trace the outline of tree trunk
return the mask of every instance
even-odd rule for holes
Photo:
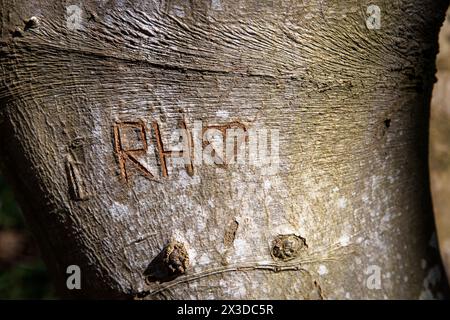
[[[3,0],[2,16],[0,140],[3,170],[14,185],[59,290],[71,296],[156,299],[171,298],[262,298],[266,299],[303,298],[415,298],[440,297],[445,279],[432,235],[435,229],[431,208],[427,163],[427,136],[430,94],[434,78],[437,37],[448,3],[432,0],[378,1],[382,26],[377,26],[376,8],[368,8],[372,1],[347,0],[219,1],[102,1],[86,0],[77,8],[67,1],[33,0]],[[244,162],[231,162],[241,149],[233,148],[229,159],[220,154],[220,144],[230,136],[231,128],[243,133]],[[175,129],[187,129],[181,143],[191,162],[174,164],[176,148],[170,138]],[[74,264],[81,268],[82,290],[66,289],[67,267]],[[269,157],[270,163],[253,161],[255,147],[278,157]],[[216,163],[206,163],[209,155]]]
[[[450,139],[450,89],[450,49],[450,7],[447,11],[447,17],[441,29],[439,36],[439,53],[436,60],[437,68],[437,82],[434,87],[433,92],[433,98],[431,103],[430,124],[430,146],[429,148],[430,170],[431,175],[430,179],[433,198],[433,207],[435,214],[441,254],[447,273],[450,271]]]

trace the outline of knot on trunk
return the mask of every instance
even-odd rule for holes
[[[277,260],[287,261],[296,258],[300,253],[303,248],[307,248],[306,239],[296,235],[291,234],[289,235],[279,235],[272,241],[271,254],[274,259]]]
[[[163,282],[170,281],[185,273],[189,265],[189,257],[184,244],[176,241],[170,241],[164,248],[149,264],[144,274],[149,282],[155,282],[153,281]]]

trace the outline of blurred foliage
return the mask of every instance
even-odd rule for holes
[[[35,259],[37,260],[25,263],[21,263],[0,273],[0,299],[53,299],[54,295],[52,286],[48,277],[46,267],[40,259]]]
[[[23,259],[15,259],[11,262],[0,261],[0,299],[53,299],[55,298],[51,282],[45,266],[38,254],[34,254]],[[0,231],[12,230],[26,235],[26,239],[33,241],[27,232],[22,214],[14,199],[13,193],[4,180],[0,175]]]
[[[10,228],[18,229],[24,229],[24,224],[21,212],[14,199],[13,194],[11,190],[7,185],[3,178],[0,175],[0,229],[12,229]]]

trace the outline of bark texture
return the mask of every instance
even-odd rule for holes
[[[4,171],[13,183],[61,293],[65,291],[67,265],[79,265],[82,271],[82,290],[66,293],[74,296],[159,299],[168,298],[261,298],[265,299],[376,298],[422,298],[443,296],[439,286],[444,278],[432,239],[434,225],[430,202],[427,163],[428,107],[434,75],[437,36],[448,2],[431,0],[378,1],[383,22],[379,31],[366,28],[368,1],[347,0],[219,1],[82,1],[82,29],[72,31],[67,24],[69,1],[33,0],[1,0],[1,28],[0,145]],[[229,127],[279,129],[280,163],[277,174],[252,166],[199,165],[179,168],[161,162],[161,142],[167,147],[171,131],[181,125],[191,128],[200,119],[204,125],[223,129]],[[380,270],[381,284],[379,290],[371,285],[373,271]]]

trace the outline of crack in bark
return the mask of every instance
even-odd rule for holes
[[[165,285],[161,285],[157,288],[153,290],[146,290],[133,294],[138,298],[144,298],[148,296],[153,296],[181,284],[185,284],[194,281],[216,275],[231,272],[265,271],[277,273],[288,271],[296,271],[307,272],[310,276],[310,272],[301,266],[303,265],[316,263],[320,261],[335,261],[340,257],[354,253],[352,246],[348,246],[351,248],[342,247],[338,247],[334,249],[330,249],[328,253],[341,249],[348,249],[346,252],[333,256],[326,257],[314,256],[323,251],[312,252],[309,258],[295,261],[288,263],[270,263],[258,264],[258,262],[251,262],[241,265],[219,267],[203,271],[196,274],[183,276]]]

